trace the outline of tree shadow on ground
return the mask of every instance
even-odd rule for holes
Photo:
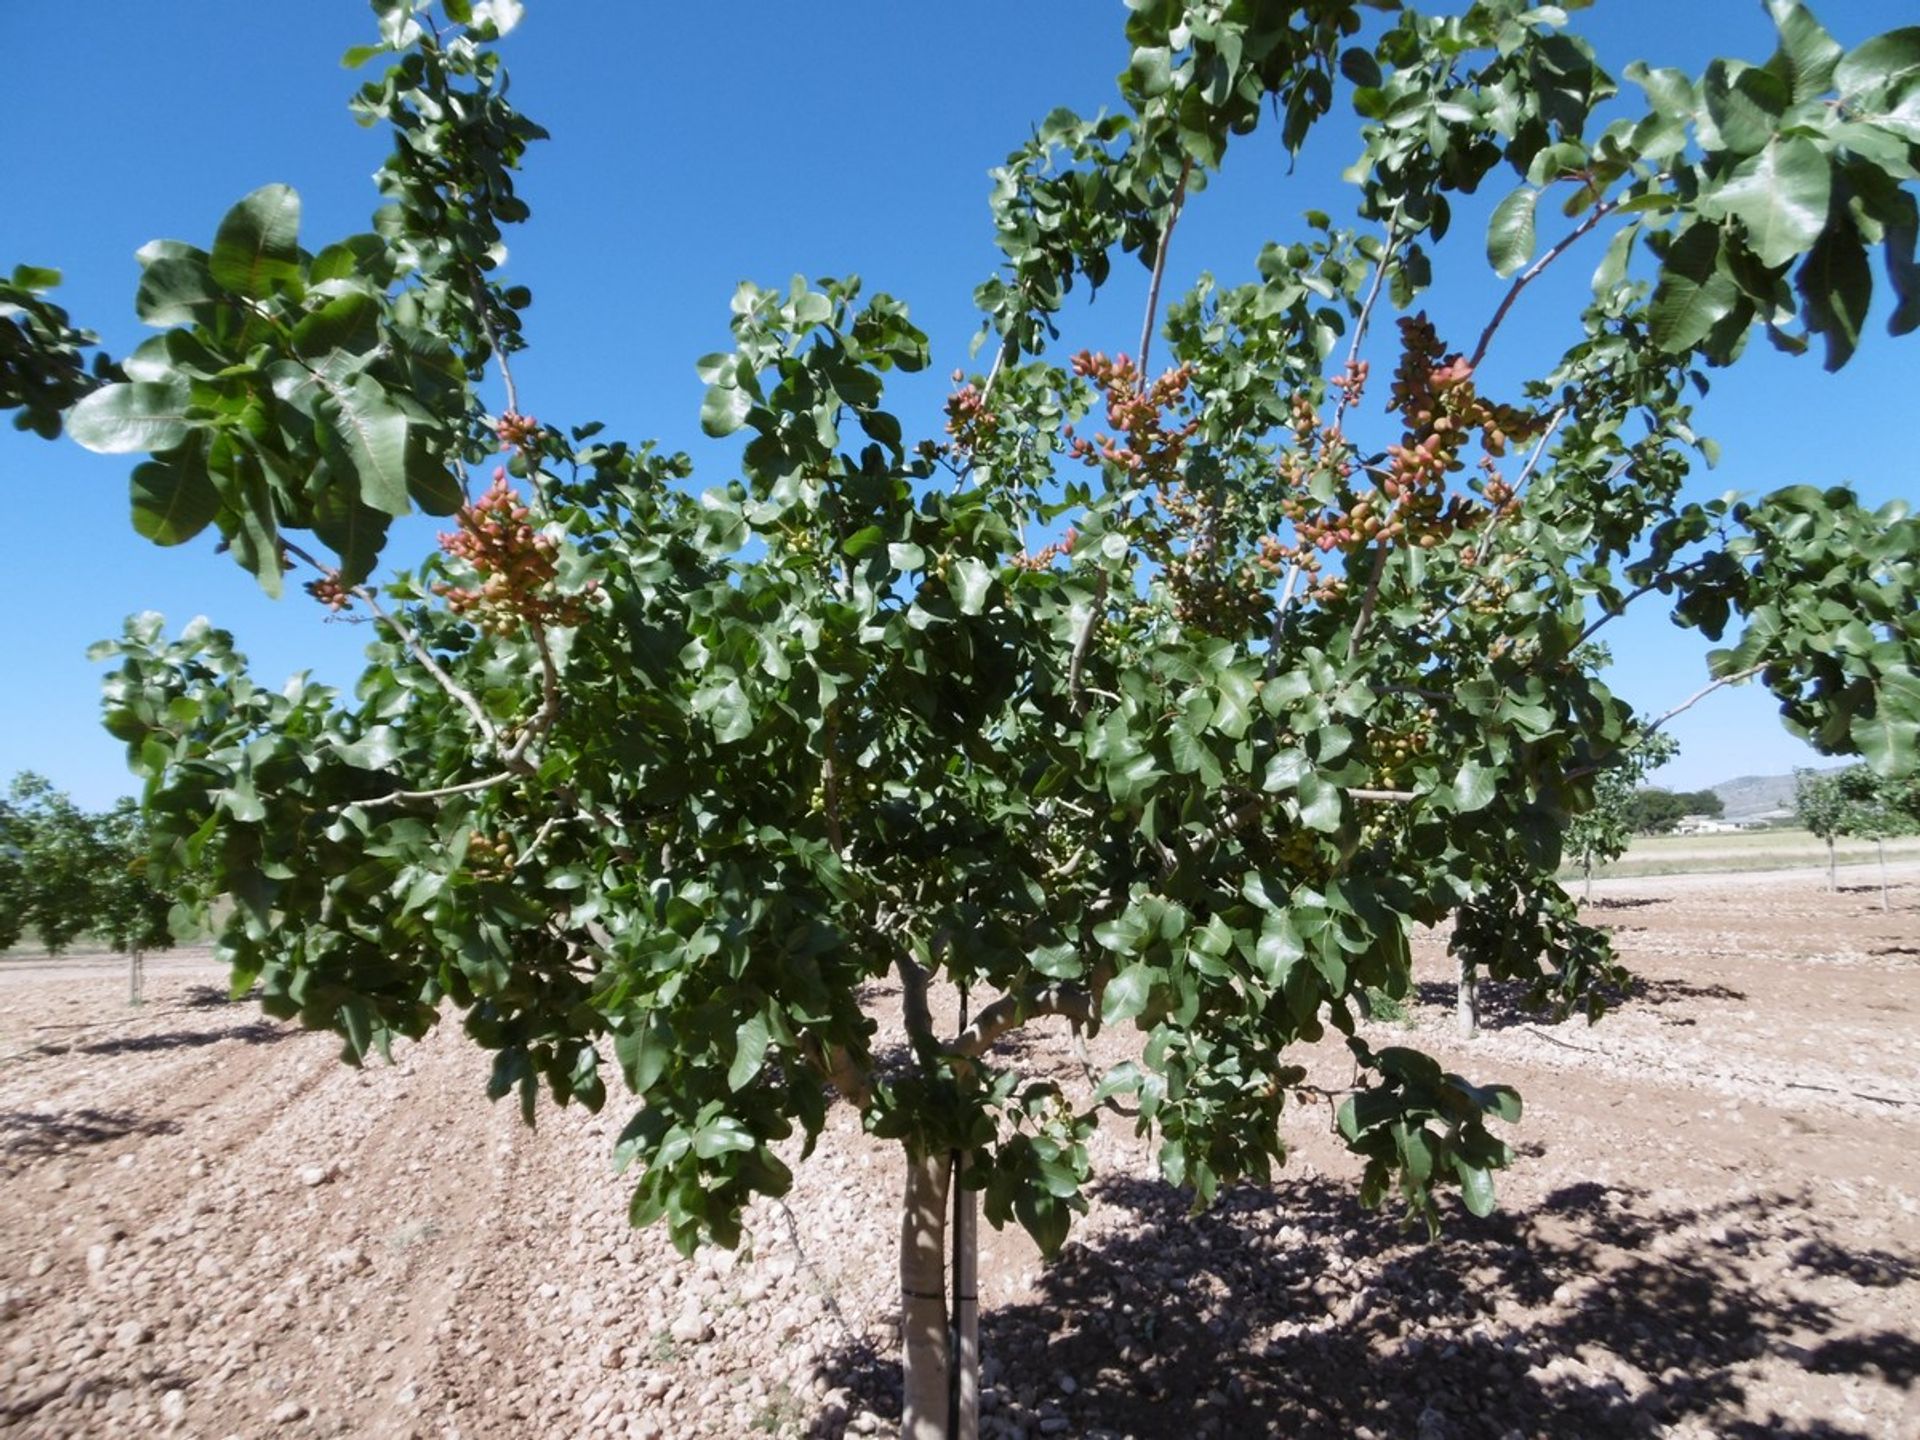
[[[1671,900],[1665,897],[1599,897],[1580,901],[1582,907],[1603,910],[1634,909],[1669,905]]]
[[[292,1029],[264,1021],[255,1021],[244,1025],[210,1030],[181,1030],[110,1038],[73,1047],[81,1053],[95,1055],[141,1053],[186,1048],[196,1048],[233,1040],[249,1044],[266,1044],[277,1043],[295,1033]]]
[[[1482,1030],[1498,1030],[1520,1025],[1550,1026],[1571,1021],[1586,1025],[1584,1013],[1558,1017],[1550,1006],[1535,1004],[1528,982],[1481,980],[1479,992],[1479,1025]],[[1606,997],[1609,1010],[1639,1005],[1658,1007],[1705,1001],[1735,1002],[1748,1000],[1747,993],[1718,983],[1701,984],[1677,979],[1635,977],[1622,989],[1609,990]],[[1456,1004],[1457,986],[1453,981],[1421,981],[1414,986],[1414,999],[1418,1006],[1451,1010]]]
[[[107,1143],[129,1135],[178,1134],[177,1122],[147,1118],[131,1111],[86,1109],[60,1112],[18,1111],[0,1113],[0,1171],[11,1173],[23,1164],[72,1150]]]
[[[1041,1275],[1037,1300],[982,1315],[985,1435],[1049,1434],[1165,1440],[1272,1435],[1322,1440],[1655,1436],[1692,1421],[1726,1437],[1861,1440],[1870,1432],[1767,1410],[1748,1394],[1755,1361],[1911,1388],[1920,1365],[1920,1342],[1897,1330],[1860,1328],[1849,1317],[1861,1272],[1878,1285],[1916,1283],[1914,1257],[1848,1250],[1825,1237],[1813,1197],[1776,1194],[1694,1208],[1663,1206],[1642,1192],[1586,1182],[1556,1191],[1529,1215],[1453,1216],[1437,1244],[1358,1204],[1347,1183],[1310,1177],[1271,1191],[1237,1191],[1201,1217],[1189,1217],[1190,1194],[1158,1182],[1123,1179],[1098,1186],[1098,1199],[1125,1217],[1118,1226],[1071,1243]],[[894,1358],[862,1345],[828,1358],[828,1380],[885,1418],[899,1414]],[[840,1435],[845,1409],[829,1407],[816,1416],[812,1434]]]

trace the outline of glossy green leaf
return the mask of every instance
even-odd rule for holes
[[[344,473],[355,477],[360,500],[371,508],[395,517],[409,512],[408,456],[409,422],[404,412],[392,403],[383,386],[370,375],[362,374],[349,385],[327,384],[315,406],[322,423],[322,441],[332,463]]]
[[[1499,783],[1499,771],[1470,760],[1458,772],[1451,788],[1451,797],[1455,808],[1465,814],[1483,809],[1494,799]]]
[[[1487,238],[1487,257],[1497,275],[1507,277],[1518,271],[1531,259],[1536,247],[1535,212],[1540,192],[1530,186],[1523,186],[1511,193],[1497,206],[1490,220]]]
[[[1743,163],[1710,197],[1717,212],[1735,217],[1744,224],[1747,245],[1765,266],[1780,267],[1806,251],[1820,236],[1826,224],[1831,187],[1830,165],[1822,149],[1810,139],[1798,136],[1772,140],[1760,154]]]
[[[142,536],[162,546],[180,545],[205,529],[219,511],[220,498],[199,456],[190,450],[161,461],[148,461],[135,468],[130,479],[133,528]]]
[[[193,423],[186,415],[190,399],[189,385],[183,380],[168,382],[142,382],[106,385],[84,397],[67,417],[67,431],[78,444],[97,453],[116,454],[165,451],[182,443],[191,432]]]
[[[1133,1019],[1144,1011],[1149,1000],[1157,972],[1146,962],[1135,962],[1124,967],[1106,986],[1101,996],[1101,1019],[1103,1024],[1110,1025]]]
[[[252,192],[229,211],[220,224],[209,260],[209,272],[214,282],[229,292],[255,300],[264,300],[279,290],[298,285],[301,278],[297,240],[300,217],[300,201],[296,192],[284,184],[272,184]]]
[[[1857,348],[1872,300],[1872,276],[1864,248],[1850,222],[1827,230],[1795,274],[1795,287],[1802,297],[1807,323],[1827,341],[1824,368],[1831,372],[1843,367]]]
[[[1717,269],[1719,241],[1713,226],[1697,222],[1671,247],[1652,299],[1648,320],[1650,336],[1660,348],[1673,353],[1693,349],[1733,310],[1739,293],[1733,281]]]

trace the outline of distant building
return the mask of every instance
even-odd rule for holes
[[[1672,833],[1678,835],[1694,835],[1736,833],[1748,828],[1745,822],[1728,820],[1716,817],[1689,815],[1681,818],[1675,825]]]

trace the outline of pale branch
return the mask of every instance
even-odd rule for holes
[[[1622,202],[1615,200],[1599,204],[1566,236],[1546,252],[1514,280],[1481,335],[1468,363],[1470,369],[1478,369],[1496,332],[1524,289],[1549,266],[1595,227]]]
[[[1398,803],[1409,803],[1421,798],[1420,792],[1396,789],[1348,787],[1343,791],[1349,798],[1360,801],[1368,801]]]
[[[1189,155],[1185,160],[1171,199],[1167,222],[1160,235],[1151,277],[1146,308],[1138,351],[1138,372],[1142,387],[1146,385],[1148,357],[1171,240],[1182,211],[1187,186],[1193,163]]]
[[[1068,694],[1070,710],[1078,718],[1084,711],[1084,668],[1096,630],[1105,607],[1109,585],[1108,573],[1103,570],[1097,576],[1094,593],[1085,616],[1076,634],[1068,665]]]
[[[1641,740],[1656,732],[1669,721],[1686,711],[1710,694],[1722,688],[1740,683],[1758,674],[1767,667],[1766,661],[1716,679],[1642,728]]]
[[[541,665],[542,696],[540,708],[519,733],[503,760],[511,767],[522,766],[527,751],[533,741],[549,729],[558,717],[561,703],[558,671],[545,628],[537,622],[529,622],[529,627]]]
[[[390,626],[400,637],[414,657],[444,691],[467,711],[490,744],[504,754],[498,729],[475,697],[455,680],[434,658],[417,636],[396,613],[389,615],[378,603],[371,588],[363,585],[354,587],[349,593],[363,601],[380,621]]]
[[[1360,641],[1374,614],[1383,578],[1388,549],[1384,543],[1375,547],[1375,553],[1360,611],[1349,637],[1346,656],[1349,663],[1357,657]]]
[[[1396,228],[1402,201],[1396,199],[1388,217],[1386,241],[1375,267],[1370,287],[1357,318],[1345,363],[1346,373],[1351,376],[1369,328],[1371,316],[1399,241]],[[1345,413],[1352,403],[1353,393],[1350,388],[1342,387],[1341,396],[1336,405],[1330,428],[1338,431]]]
[[[509,870],[515,870],[534,856],[564,816],[557,812],[548,816],[541,824],[520,855],[510,863]]]
[[[1263,674],[1265,679],[1271,680],[1278,666],[1286,619],[1294,598],[1297,583],[1302,572],[1300,564],[1295,561],[1290,563],[1276,607],[1274,622],[1271,629]]]
[[[517,777],[517,771],[504,771],[481,779],[443,787],[418,790],[396,790],[384,795],[367,799],[344,802],[336,808],[344,808],[349,805],[364,808],[438,799],[484,791],[508,783]]]
[[[829,705],[822,733],[821,779],[823,814],[829,843],[836,855],[845,855],[845,844],[841,818],[841,785],[835,760],[839,730],[838,705]]]
[[[815,1037],[802,1032],[799,1042],[802,1053],[808,1064],[832,1085],[837,1092],[857,1109],[864,1111],[871,1105],[872,1095],[869,1072],[854,1059],[850,1051],[843,1045],[822,1046]]]
[[[936,1045],[928,1001],[928,973],[902,948],[894,947],[894,963],[902,984],[903,1019],[909,1037],[918,1053],[929,1053]]]
[[[1062,1015],[1081,1025],[1092,1024],[1095,1017],[1095,995],[1090,988],[1055,982],[1005,994],[985,1007],[973,1021],[944,1047],[947,1055],[968,1060],[979,1059],[1005,1034],[1036,1018],[1051,1015]]]
[[[476,269],[471,276],[476,314],[493,356],[499,367],[506,397],[506,412],[515,415],[520,414],[516,384],[506,352],[501,344],[490,315],[485,280]]]

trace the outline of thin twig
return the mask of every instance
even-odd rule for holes
[[[1710,694],[1724,687],[1740,683],[1758,674],[1768,666],[1764,662],[1716,679],[1644,727],[1642,731],[1642,740],[1656,732],[1667,722],[1689,709]]]
[[[1297,583],[1302,572],[1300,564],[1296,561],[1290,563],[1276,608],[1275,617],[1269,638],[1269,644],[1264,671],[1264,678],[1270,680],[1277,669],[1286,618],[1293,600]]]
[[[476,270],[472,277],[477,316],[493,356],[499,367],[505,392],[507,414],[520,415],[516,385],[507,356],[492,322],[487,303],[488,296],[485,282]]]
[[[1514,281],[1482,333],[1467,365],[1476,371],[1486,353],[1494,335],[1522,291],[1546,268],[1589,232],[1622,202],[1615,200],[1597,205],[1568,235],[1546,252]]]
[[[1084,713],[1084,665],[1091,647],[1094,634],[1105,608],[1109,585],[1109,576],[1103,569],[1096,578],[1095,591],[1075,638],[1069,661],[1068,674],[1068,692],[1070,711],[1077,719]]]
[[[1663,583],[1673,580],[1705,565],[1713,557],[1703,557],[1687,564],[1665,572],[1631,591],[1622,598],[1617,606],[1612,606],[1584,628],[1575,643],[1582,643],[1603,626],[1622,615],[1633,602],[1659,588]]]
[[[1351,663],[1357,655],[1361,637],[1373,618],[1382,582],[1388,549],[1384,543],[1375,547],[1374,559],[1363,598],[1361,609],[1349,638],[1346,654],[1347,661]]]
[[[1350,378],[1369,327],[1371,314],[1382,288],[1385,275],[1398,245],[1397,226],[1401,203],[1397,198],[1389,214],[1385,244],[1375,268],[1370,288],[1358,316],[1345,364],[1346,372]],[[1338,430],[1345,413],[1352,402],[1352,389],[1343,386],[1334,413],[1330,428]]]
[[[481,779],[443,787],[420,790],[396,790],[384,795],[369,799],[344,802],[338,808],[344,808],[349,805],[364,808],[444,798],[464,794],[474,793],[498,787],[518,777],[516,771],[504,771]]]
[[[1187,185],[1193,163],[1189,155],[1185,160],[1172,197],[1167,222],[1161,234],[1152,273],[1147,304],[1138,352],[1138,372],[1142,385],[1146,384],[1148,355],[1172,236],[1181,214]]]
[[[497,750],[502,750],[499,731],[472,693],[459,685],[435,659],[409,627],[395,614],[389,615],[378,603],[371,588],[361,585],[348,592],[365,603],[377,618],[390,626],[402,639],[415,658],[447,694],[466,709],[490,744]]]

